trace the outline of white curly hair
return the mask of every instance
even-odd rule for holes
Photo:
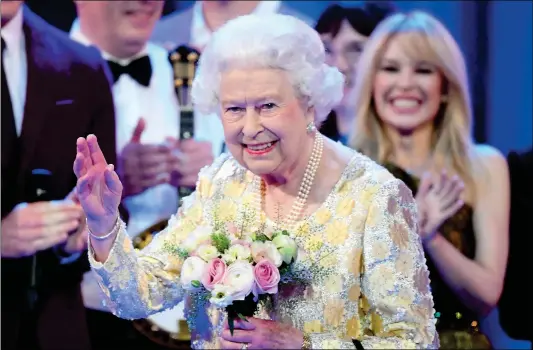
[[[234,69],[265,68],[279,69],[287,72],[298,96],[315,110],[315,123],[320,124],[340,101],[343,95],[344,77],[337,68],[325,65],[325,52],[323,44],[317,32],[302,21],[292,16],[278,14],[268,15],[256,15],[252,14],[239,17],[228,22],[215,32],[209,43],[202,52],[191,92],[194,105],[200,112],[209,114],[214,113],[219,114],[220,110],[219,92],[221,75],[225,70]]]

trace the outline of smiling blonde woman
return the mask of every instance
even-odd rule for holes
[[[448,31],[438,20],[423,12],[393,15],[379,25],[367,43],[361,57],[351,102],[356,110],[356,121],[349,145],[384,165],[397,177],[404,181],[416,195],[421,229],[420,234],[424,245],[435,303],[438,330],[442,348],[485,348],[490,346],[487,340],[479,331],[480,322],[496,305],[501,293],[506,265],[508,243],[509,179],[505,158],[494,148],[484,145],[475,145],[471,137],[472,117],[466,67],[459,47]]]

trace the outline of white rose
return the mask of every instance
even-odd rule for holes
[[[197,253],[197,255],[205,261],[208,262],[213,259],[217,258],[219,255],[217,248],[211,245],[202,245],[198,248]]]
[[[270,241],[264,242],[256,242],[252,243],[251,248],[251,253],[254,261],[257,263],[263,259],[268,259],[277,267],[281,266],[283,260],[281,255],[278,251],[277,247]]]
[[[205,243],[210,241],[212,229],[206,226],[200,226],[191,233],[188,236],[181,244],[181,247],[189,252],[195,251],[201,245]]]
[[[236,244],[227,249],[226,251],[222,258],[227,264],[231,264],[236,261],[239,260],[247,260],[250,258],[251,254],[250,248],[242,245],[240,244]]]
[[[194,290],[198,289],[201,285],[201,280],[207,266],[207,263],[199,257],[194,256],[186,259],[183,264],[181,271],[180,279],[183,289],[188,290]]]
[[[210,303],[219,308],[224,308],[232,304],[233,300],[231,287],[224,285],[219,284],[215,284],[213,289],[211,293]]]
[[[244,300],[252,291],[254,283],[255,283],[253,267],[250,263],[242,260],[238,260],[230,265],[226,271],[223,282],[224,285],[230,287],[232,295],[233,300]]]
[[[282,257],[283,261],[287,264],[290,264],[291,261],[297,257],[297,246],[294,240],[288,236],[283,234],[279,234],[271,241],[277,248]]]

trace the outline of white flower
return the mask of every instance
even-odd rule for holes
[[[281,266],[283,260],[281,255],[278,251],[277,247],[270,241],[264,242],[256,242],[252,243],[251,248],[251,253],[254,261],[257,263],[263,259],[268,259],[277,267]]]
[[[205,270],[207,266],[207,263],[199,257],[195,256],[186,259],[183,264],[181,271],[180,279],[183,289],[188,290],[194,290],[198,289],[201,285],[201,280]]]
[[[223,259],[227,264],[231,264],[238,260],[247,260],[250,258],[251,254],[250,248],[247,247],[240,244],[236,244],[227,249],[225,253],[222,257]]]
[[[282,257],[283,261],[287,264],[290,264],[291,261],[297,257],[297,246],[294,240],[288,236],[283,234],[279,234],[271,241],[277,248]]]
[[[210,303],[219,308],[224,308],[232,304],[233,300],[231,291],[231,287],[226,285],[216,284],[213,289],[211,293]]]
[[[230,265],[226,271],[223,281],[223,284],[231,288],[231,291],[233,300],[244,300],[246,296],[252,292],[253,286],[255,282],[254,273],[252,265],[248,262],[242,260],[238,260]]]
[[[217,248],[211,245],[206,245],[204,244],[199,247],[197,251],[197,255],[205,261],[208,262],[213,259],[217,258],[219,255]]]
[[[207,226],[199,226],[191,233],[188,236],[181,244],[181,247],[189,252],[195,251],[201,245],[205,243],[210,241],[211,237],[212,229]]]

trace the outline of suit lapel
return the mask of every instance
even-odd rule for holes
[[[24,7],[24,23],[23,27],[26,43],[27,71],[27,87],[26,100],[24,110],[24,117],[22,126],[21,141],[22,146],[21,153],[21,171],[26,170],[31,160],[37,144],[41,136],[40,132],[51,105],[50,90],[54,82],[50,78],[54,75],[49,73],[53,70],[54,65],[49,63],[50,57],[50,50],[46,50],[46,37],[40,27],[41,25],[34,14]]]

